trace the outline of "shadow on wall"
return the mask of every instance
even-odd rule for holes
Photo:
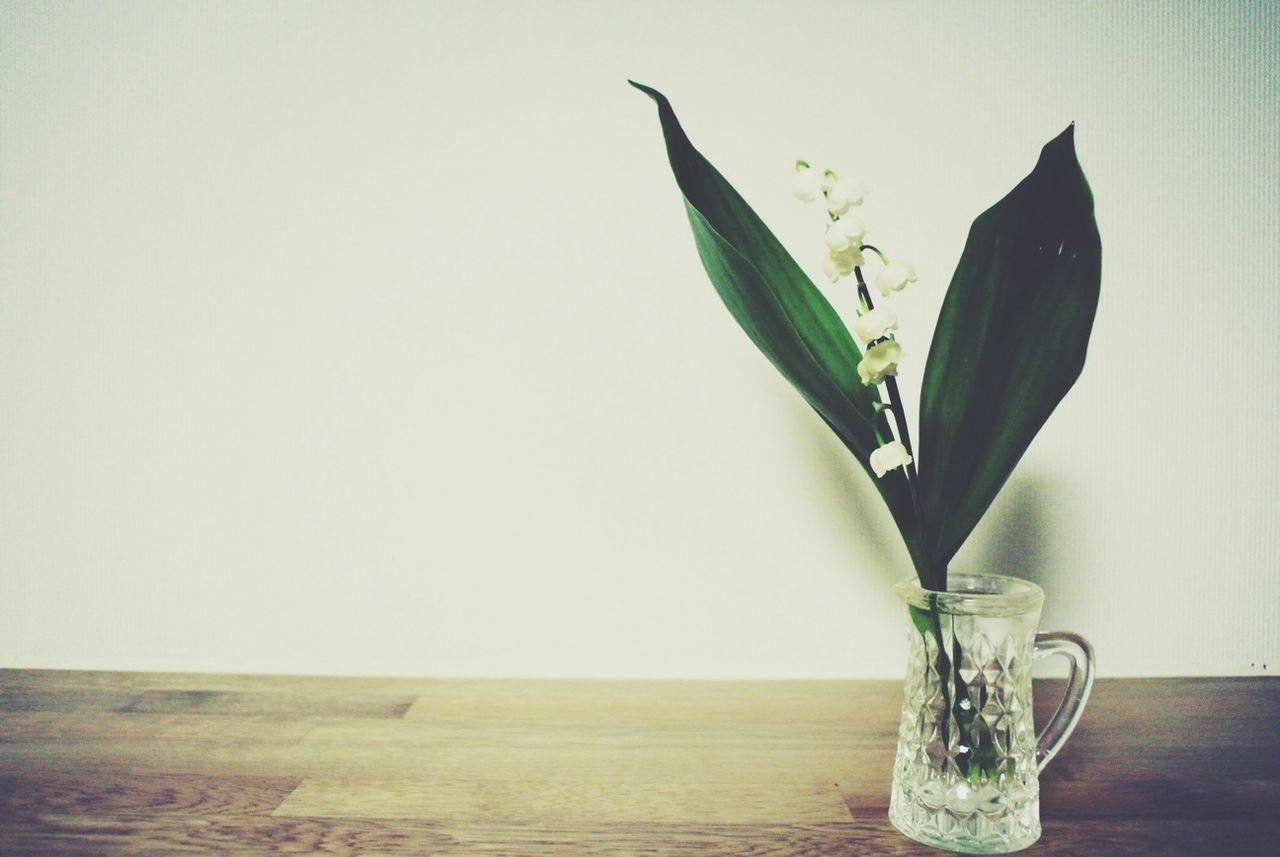
[[[797,446],[805,460],[804,465],[821,492],[823,505],[829,510],[830,521],[837,526],[850,558],[863,557],[873,564],[878,575],[890,586],[913,574],[914,567],[894,521],[871,479],[840,440],[802,402],[797,401],[792,409],[801,441]]]
[[[806,408],[798,404],[794,410],[798,426],[803,422],[805,442],[800,445],[815,483],[820,487],[833,521],[839,526],[850,555],[869,557],[888,584],[893,585],[915,571],[893,520],[876,489],[850,453],[830,431],[815,429]],[[1053,493],[1050,481],[1043,476],[1014,472],[950,568],[956,570],[1002,574],[1027,579],[1046,589],[1056,561],[1051,547],[1056,541],[1048,511]]]
[[[1071,583],[1061,575],[1073,563],[1061,554],[1067,543],[1064,538],[1064,516],[1060,505],[1055,508],[1055,497],[1061,498],[1061,484],[1055,488],[1054,480],[1031,472],[1020,475],[1016,470],[982,520],[967,550],[962,552],[961,562],[952,565],[976,572],[1003,574],[1031,581],[1045,590],[1046,599],[1040,622],[1040,630],[1059,630],[1073,623],[1061,621],[1062,599],[1058,597]],[[1066,664],[1060,658],[1048,658],[1037,662],[1033,671],[1037,678],[1067,678]]]
[[[1054,513],[1055,480],[1023,469],[1012,475],[950,566],[953,571],[1002,574],[1032,581],[1047,592],[1040,628],[1059,627],[1055,615],[1060,608],[1051,591],[1067,581],[1053,580],[1055,568],[1064,567],[1062,515]],[[834,434],[816,426],[803,405],[797,404],[793,411],[802,442],[798,444],[816,486],[820,486],[823,503],[830,511],[828,519],[839,528],[849,556],[869,560],[886,584],[892,585],[915,572],[892,518],[872,482]],[[1066,678],[1066,664],[1053,657],[1036,663],[1035,674],[1038,678]]]
[[[1028,580],[1047,590],[1054,559],[1050,547],[1054,541],[1048,509],[1053,492],[1048,480],[1034,474],[1020,475],[1015,471],[979,525],[979,535],[965,558],[965,565],[977,572],[1003,574]]]

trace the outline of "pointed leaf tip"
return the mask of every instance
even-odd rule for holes
[[[671,168],[682,195],[698,253],[714,287],[739,326],[857,458],[861,467],[870,475],[869,457],[878,446],[873,405],[879,402],[878,389],[863,384],[856,368],[862,355],[839,315],[755,212],[725,178],[689,141],[665,95],[632,79],[631,85],[650,96],[657,104]],[[899,527],[909,552],[923,578],[931,566],[923,553],[919,526],[906,478],[890,478],[874,482]]]
[[[1062,147],[1068,148],[1074,151],[1074,136],[1075,122],[1073,121],[1062,131],[1046,144],[1046,148],[1051,147],[1057,148]]]
[[[1044,146],[1035,168],[1006,196],[976,219],[942,306],[926,364],[921,394],[920,447],[928,451],[919,470],[924,515],[931,541],[927,547],[936,563],[946,565],[965,541],[1041,427],[1081,373],[1100,291],[1100,239],[1093,215],[1093,198],[1074,149],[1074,121]],[[987,336],[988,331],[1001,331],[1000,337]],[[984,342],[975,353],[973,342]]]
[[[635,88],[644,93],[660,105],[667,103],[666,97],[661,93],[655,89],[644,84],[638,82],[634,80],[628,79],[628,83]]]

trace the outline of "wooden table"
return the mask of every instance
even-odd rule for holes
[[[798,855],[937,854],[898,835],[885,818],[901,685],[884,681],[698,682],[354,679],[0,670],[0,853],[17,855],[231,853]],[[1280,854],[1280,680],[1271,678],[1100,680],[1079,730],[1042,776],[1043,838],[1027,854]],[[1038,683],[1037,709],[1056,703],[1057,687]]]

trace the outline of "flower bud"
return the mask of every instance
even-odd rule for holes
[[[851,206],[857,206],[862,204],[863,200],[863,194],[858,183],[847,178],[843,178],[836,181],[828,190],[828,194],[837,194],[845,200]]]
[[[828,211],[832,214],[838,216],[842,215],[847,212],[850,207],[851,203],[847,196],[839,190],[837,186],[826,192],[826,202]]]
[[[802,162],[797,162],[796,172],[793,180],[792,189],[794,195],[803,202],[810,202],[817,198],[821,191],[822,179],[818,172]]]

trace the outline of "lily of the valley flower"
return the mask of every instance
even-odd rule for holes
[[[876,285],[882,296],[887,297],[891,291],[902,291],[908,283],[916,281],[917,277],[915,269],[909,262],[901,261],[894,261],[888,263],[877,276]]]
[[[829,252],[823,264],[824,272],[830,281],[834,283],[838,281],[840,277],[847,276],[853,272],[855,268],[864,264],[865,260],[861,251],[856,245],[852,245],[844,250],[836,252]]]
[[[863,383],[867,385],[879,384],[888,376],[896,376],[898,367],[901,357],[901,348],[895,340],[886,340],[868,348],[857,367],[858,374]]]
[[[823,179],[821,175],[804,161],[798,160],[796,164],[796,171],[792,186],[793,194],[802,201],[809,202],[817,198],[822,191]]]
[[[888,331],[898,329],[898,321],[892,310],[884,304],[859,316],[855,322],[854,329],[861,342],[865,344],[885,336]]]
[[[862,204],[863,195],[859,184],[848,179],[842,179],[834,172],[826,169],[822,178],[822,189],[826,197],[827,206],[830,213],[838,217],[847,212],[850,207]]]
[[[913,460],[906,448],[900,441],[895,440],[881,446],[872,452],[869,459],[869,463],[877,477],[882,477],[889,471],[898,467],[910,464]]]
[[[867,231],[864,223],[860,220],[852,218],[842,218],[833,222],[828,226],[825,237],[825,242],[829,250],[836,252],[844,251],[852,246],[856,247],[860,245]]]

